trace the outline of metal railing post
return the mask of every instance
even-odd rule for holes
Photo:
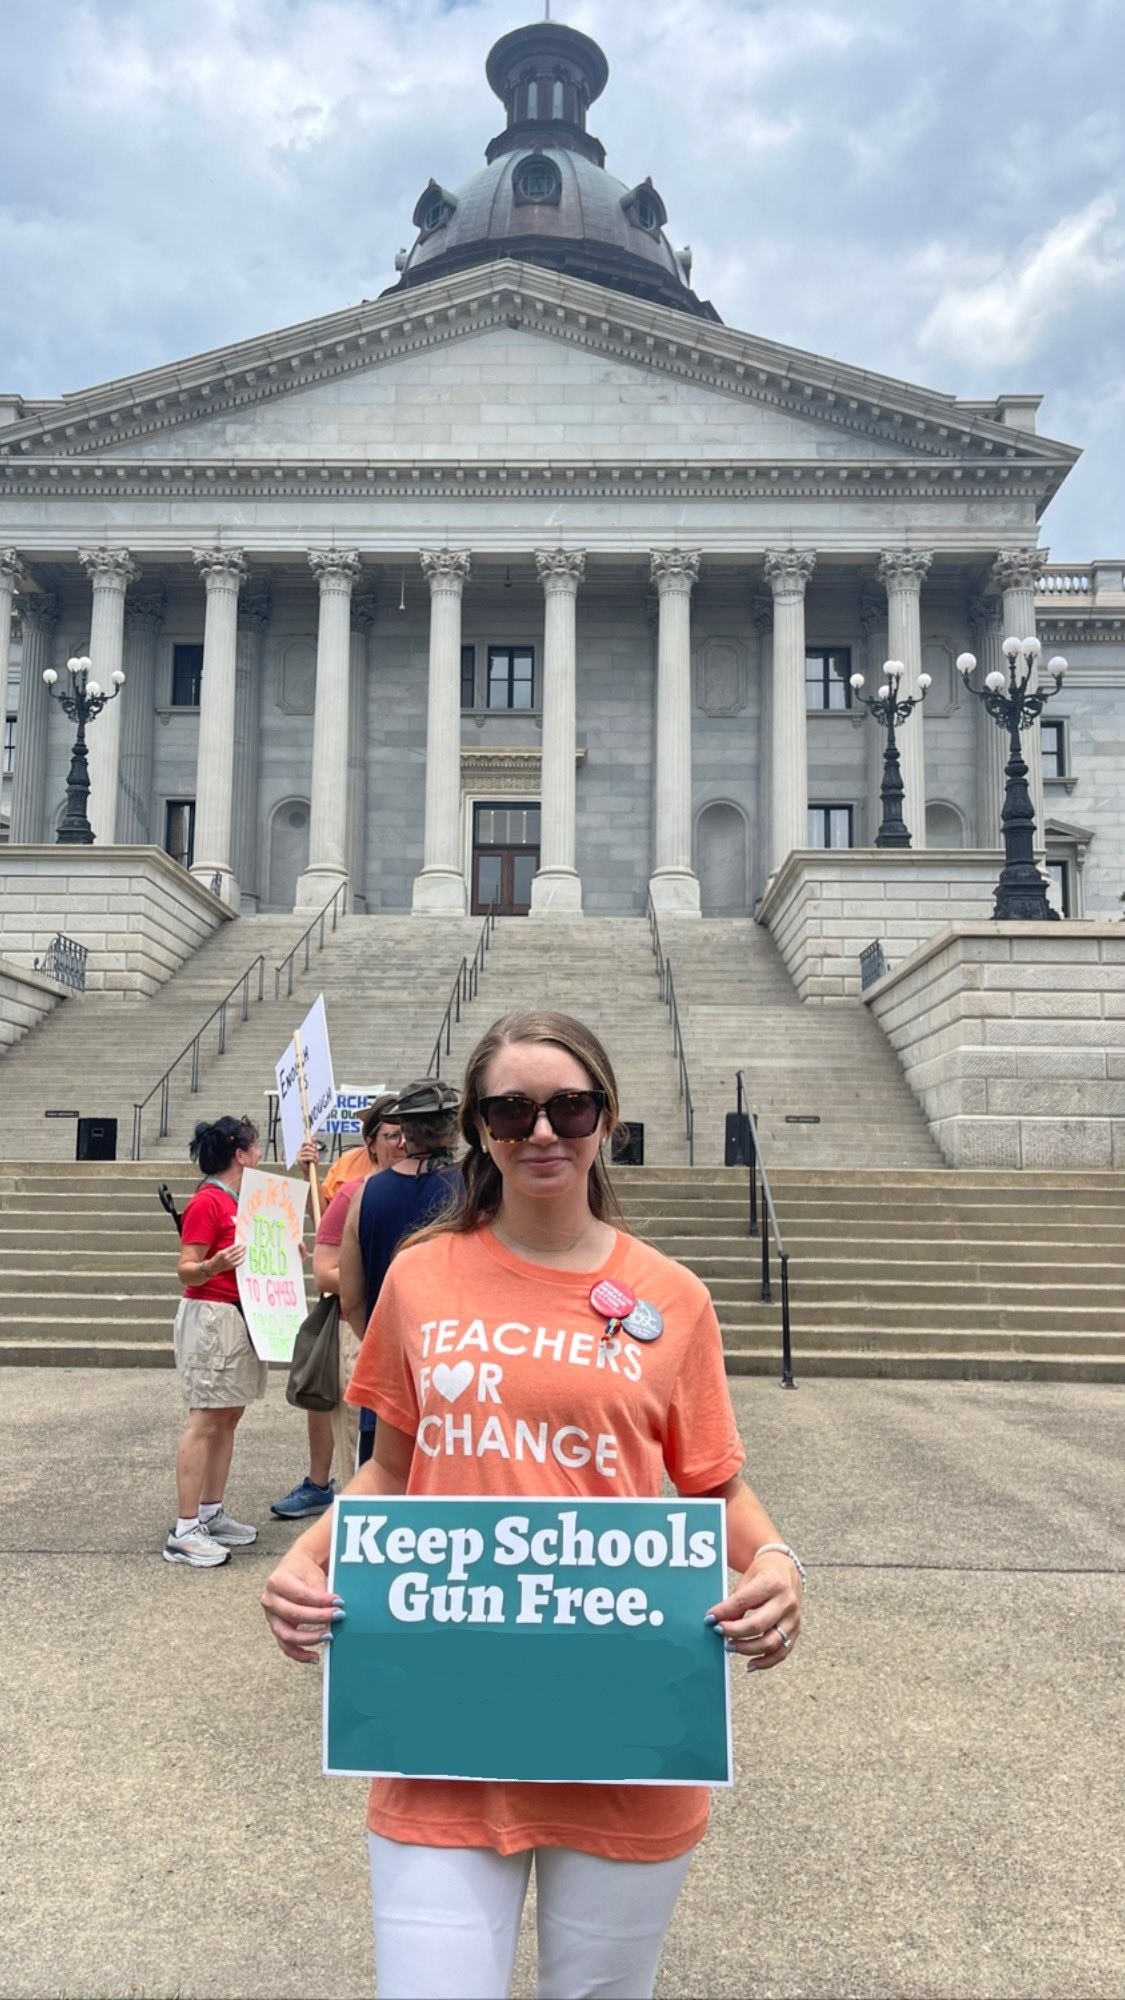
[[[777,1252],[781,1278],[782,1388],[795,1389],[792,1365],[789,1258],[781,1236],[755,1119],[741,1070],[736,1075],[736,1101],[738,1110],[740,1143],[742,1134],[741,1119],[745,1117],[750,1169],[749,1236],[761,1233],[760,1296],[763,1302],[773,1302],[770,1245],[771,1235]],[[758,1175],[761,1179],[761,1222],[758,1213]]]

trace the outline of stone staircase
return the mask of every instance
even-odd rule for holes
[[[597,1033],[606,1045],[618,1079],[623,1119],[645,1123],[645,1164],[688,1165],[684,1115],[667,1011],[662,1002],[647,922],[640,919],[580,919],[545,922],[515,918],[497,919],[480,992],[454,1032],[450,1056],[443,1059],[442,1073],[460,1083],[471,1048],[494,1019],[512,1010],[545,1008],[577,1016]]]
[[[826,1375],[1125,1381],[1125,1176],[1093,1173],[1004,1175],[946,1171],[779,1171],[773,1181],[779,1221],[790,1259],[794,1366],[797,1376]],[[156,1181],[166,1177],[182,1209],[196,1179],[179,1163],[0,1166],[0,1364],[87,1366],[171,1365],[170,1328],[177,1300],[175,1230],[156,1202]],[[780,1283],[775,1260],[773,1304],[760,1301],[760,1246],[747,1235],[747,1176],[741,1169],[618,1168],[615,1179],[631,1226],[696,1271],[713,1292],[731,1373],[778,1374],[780,1366]]]
[[[751,920],[663,918],[660,924],[662,945],[671,965],[695,1111],[695,1164],[723,1164],[724,1116],[736,1106],[735,1072],[742,1068],[769,1173],[788,1166],[826,1169],[876,1164],[890,1168],[941,1168],[941,1156],[891,1046],[859,1000],[807,1005],[800,1002],[770,933]]]
[[[152,999],[135,1003],[100,995],[81,996],[53,1015],[0,1059],[4,1115],[0,1125],[0,1160],[74,1160],[75,1121],[44,1117],[48,1108],[68,1108],[86,1115],[118,1118],[118,1157],[130,1156],[134,1102],[143,1098],[258,952],[265,955],[264,999],[259,1003],[254,982],[248,1020],[241,1023],[237,1003],[229,1011],[225,1054],[217,1055],[217,1022],[207,1032],[198,1095],[190,1092],[190,1063],[184,1063],[173,1082],[168,1136],[159,1140],[157,1099],[143,1113],[142,1158],[183,1162],[191,1130],[198,1118],[248,1111],[264,1128],[265,1094],[273,1085],[275,1061],[319,992],[324,994],[337,1083],[397,1083],[424,1072],[461,956],[475,951],[481,920],[431,920],[409,916],[348,917],[327,933],[324,951],[312,950],[306,973],[301,952],[292,996],[274,1000],[274,969],[303,933],[308,920],[303,916],[249,916],[222,927]]]

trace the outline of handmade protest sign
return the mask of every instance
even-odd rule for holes
[[[253,1347],[261,1359],[281,1363],[291,1362],[296,1334],[307,1313],[301,1247],[308,1190],[305,1182],[255,1169],[244,1170],[235,1227],[235,1242],[247,1245],[247,1256],[236,1269],[240,1301]]]
[[[287,1046],[275,1066],[286,1167],[291,1167],[304,1140],[322,1128],[330,1115],[336,1099],[336,1093],[323,996],[319,996],[300,1027]]]
[[[324,1679],[324,1770],[333,1775],[397,1775],[502,1780],[671,1784],[732,1782],[728,1672],[721,1634],[703,1621],[709,1608],[726,1594],[725,1508],[717,1500],[495,1499],[348,1496],[336,1499],[329,1583],[346,1608],[326,1652]]]
[[[325,1129],[332,1133],[357,1137],[361,1135],[363,1115],[375,1098],[386,1091],[387,1086],[383,1084],[368,1086],[349,1084],[340,1084],[337,1089],[335,1103],[331,1115],[326,1121]]]

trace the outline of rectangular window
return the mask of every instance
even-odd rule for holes
[[[475,684],[476,650],[474,645],[463,645],[461,649],[461,706],[464,711],[476,708],[476,688]]]
[[[1048,881],[1048,903],[1064,918],[1069,918],[1071,914],[1071,894],[1070,865],[1068,861],[1047,859],[1046,870]]]
[[[805,658],[806,706],[808,710],[829,711],[843,711],[852,707],[852,691],[848,683],[852,670],[850,648],[807,648]]]
[[[851,848],[853,844],[853,808],[849,805],[817,805],[808,807],[808,847],[820,849],[842,849]]]
[[[203,662],[203,644],[176,644],[173,648],[171,707],[199,707]]]
[[[1067,778],[1065,723],[1060,720],[1040,722],[1042,773],[1044,780]]]
[[[5,719],[4,729],[2,770],[4,774],[11,774],[14,770],[14,762],[16,731],[16,717],[8,714]]]
[[[165,851],[185,869],[190,868],[193,859],[194,841],[195,799],[167,800],[165,820]]]
[[[534,653],[531,647],[490,647],[488,651],[488,704],[489,709],[530,710],[534,704]]]

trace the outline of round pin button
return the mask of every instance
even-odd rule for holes
[[[637,1298],[631,1288],[620,1281],[612,1279],[597,1281],[590,1293],[590,1304],[598,1314],[607,1319],[622,1319],[637,1306]]]
[[[662,1314],[652,1303],[645,1300],[638,1300],[632,1311],[623,1321],[623,1330],[636,1340],[643,1342],[655,1341],[664,1331],[664,1322]]]

